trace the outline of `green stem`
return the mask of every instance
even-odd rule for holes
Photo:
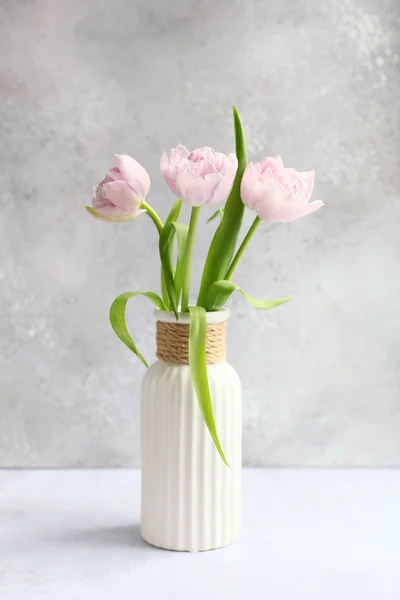
[[[163,301],[165,306],[167,310],[171,310],[171,305],[165,280],[165,277],[163,268],[161,266],[161,292]]]
[[[146,202],[142,200],[140,207],[141,209],[145,210],[154,223],[157,229],[160,235],[163,228],[163,223],[158,215],[154,209]],[[161,267],[161,284],[162,298],[165,306],[169,309],[170,305],[169,297],[167,291],[163,269]]]
[[[156,212],[147,202],[143,201],[142,201],[140,205],[140,208],[146,211],[156,226],[159,233],[160,233],[163,228],[163,223],[160,218]]]
[[[200,207],[193,207],[192,209],[190,221],[186,246],[186,260],[182,294],[182,312],[188,312],[189,295],[190,289],[190,285],[192,262],[192,258],[195,235],[196,228],[200,210]]]
[[[179,217],[182,205],[182,200],[177,199],[174,204],[172,208],[165,221],[165,225],[171,222],[176,222]],[[171,305],[163,271],[163,269],[161,273],[161,278],[162,296],[164,303],[168,310],[171,310]],[[173,249],[172,246],[170,250],[171,254],[171,260],[172,256]],[[180,299],[177,299],[178,304]]]
[[[261,218],[257,216],[253,222],[250,228],[242,242],[232,261],[227,273],[224,279],[226,280],[230,280],[238,265],[248,245],[254,234],[261,222]]]

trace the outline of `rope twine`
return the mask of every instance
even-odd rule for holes
[[[156,335],[157,347],[157,357],[164,362],[169,362],[181,364],[189,364],[189,331],[190,325],[178,323],[170,323],[157,321],[157,331]],[[226,322],[207,325],[206,334],[206,360],[207,364],[216,364],[226,358]]]

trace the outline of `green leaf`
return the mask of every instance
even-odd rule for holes
[[[125,222],[130,221],[134,219],[140,214],[144,212],[145,211],[138,211],[135,215],[131,216],[115,218],[107,217],[103,215],[91,207],[89,206],[85,206],[86,210],[93,216],[101,220],[103,220],[109,222],[117,223],[118,222]]]
[[[206,358],[206,312],[204,308],[195,306],[197,307],[189,307],[190,319],[189,344],[189,363],[192,382],[197,398],[200,410],[206,425],[210,433],[216,447],[224,463],[229,466],[225,456],[217,434],[210,391],[208,381]]]
[[[206,222],[207,224],[211,222],[217,218],[218,216],[222,220],[224,212],[224,208],[219,208]]]
[[[137,348],[133,340],[128,331],[125,316],[126,305],[129,299],[135,296],[141,295],[151,300],[156,307],[161,310],[167,310],[161,298],[156,294],[152,292],[125,292],[117,297],[113,302],[110,308],[110,314],[109,316],[111,325],[114,331],[121,341],[135,354],[136,354],[146,367],[148,367],[147,362]]]
[[[167,224],[171,222],[176,222],[179,217],[182,205],[182,200],[178,199],[177,199],[172,208],[166,219],[165,224]]]
[[[183,286],[185,272],[186,254],[186,249],[188,233],[188,226],[185,224],[178,224],[177,236],[178,244],[176,267],[175,271],[174,280],[174,287],[175,295],[178,305]]]
[[[235,107],[233,109],[236,147],[236,153],[238,160],[238,168],[233,185],[232,189],[226,203],[222,220],[215,233],[209,249],[203,272],[199,294],[197,301],[197,306],[203,306],[206,310],[210,310],[207,301],[209,287],[215,282],[224,279],[228,269],[234,253],[243,218],[244,206],[240,196],[240,187],[241,181],[247,162],[247,157],[245,140],[242,125],[239,116]]]
[[[165,222],[165,225],[172,222],[176,222],[179,217],[182,205],[182,200],[177,199],[174,204]],[[167,289],[166,285],[164,272],[162,267],[161,279],[162,295],[163,301],[169,311],[171,308],[171,306]],[[171,245],[170,252],[171,262],[172,260],[173,249]]]
[[[182,289],[185,254],[186,241],[188,233],[188,225],[169,221],[164,227],[161,233],[159,243],[159,251],[165,280],[165,284],[169,300],[174,314],[178,319],[178,307],[180,294]],[[175,271],[172,260],[174,236],[177,235],[178,243],[178,254],[176,272]]]
[[[284,298],[275,300],[266,300],[258,299],[247,294],[236,284],[231,281],[221,280],[211,285],[209,289],[208,300],[209,311],[217,310],[225,304],[234,291],[239,291],[250,305],[256,309],[265,310],[269,310],[277,307],[291,300],[294,296]]]

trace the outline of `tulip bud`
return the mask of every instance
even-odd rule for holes
[[[150,186],[150,179],[146,170],[134,159],[127,155],[116,155],[115,166],[107,172],[106,176],[98,185],[94,190],[92,202],[92,207],[85,206],[90,213],[98,218],[109,221],[127,221],[132,219],[142,213],[140,206],[147,196]]]

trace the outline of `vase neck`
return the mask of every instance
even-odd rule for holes
[[[178,312],[178,320],[172,311],[164,311],[157,309],[154,310],[154,315],[157,321],[165,322],[169,323],[190,324],[190,314],[186,313]],[[207,325],[222,323],[228,320],[230,312],[226,307],[222,309],[217,311],[212,311],[206,312],[206,321]]]
[[[185,323],[175,322],[168,322],[157,320],[157,357],[164,362],[170,362],[180,364],[189,364],[189,333],[190,325]],[[206,333],[206,360],[207,364],[216,364],[226,359],[226,321],[221,321],[223,322],[207,324]]]

